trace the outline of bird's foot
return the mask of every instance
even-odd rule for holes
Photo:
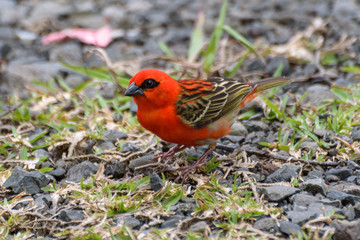
[[[176,183],[178,183],[180,179],[182,179],[182,183],[186,182],[185,181],[192,172],[193,174],[196,170],[198,165],[196,163],[188,167],[181,167],[176,169],[176,172],[180,172],[176,179],[175,180]]]
[[[159,161],[163,161],[169,158],[174,156],[176,153],[181,151],[185,149],[186,147],[187,146],[177,144],[168,151],[166,152],[157,154],[152,160],[152,162]]]
[[[175,182],[178,182],[182,177],[182,183],[186,182],[185,181],[191,173],[195,172],[198,166],[201,166],[207,163],[206,159],[209,154],[215,149],[216,145],[216,143],[213,143],[212,145],[211,143],[209,147],[202,156],[192,165],[188,167],[180,167],[175,170],[180,172],[176,179],[175,178]]]

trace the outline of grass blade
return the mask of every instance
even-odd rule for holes
[[[256,53],[255,49],[253,47],[251,42],[250,42],[243,36],[235,30],[229,26],[228,25],[224,25],[223,28],[228,34],[236,39],[246,47],[250,51],[254,53]]]
[[[62,65],[73,71],[83,74],[89,77],[94,78],[101,80],[111,81],[111,78],[107,70],[101,69],[91,69],[79,66],[75,66],[64,63],[62,63]]]
[[[214,31],[211,36],[209,42],[209,43],[205,51],[204,68],[205,72],[209,73],[211,69],[212,64],[214,60],[219,42],[223,32],[223,28],[226,16],[227,0],[224,0],[221,9],[218,21]]]
[[[205,19],[205,15],[203,10],[200,10],[198,14],[198,17],[195,26],[194,30],[191,37],[190,44],[188,52],[188,60],[189,62],[193,62],[196,58],[201,49],[204,42],[204,35],[203,30]]]
[[[281,62],[278,66],[273,74],[273,77],[278,77],[282,75],[283,67],[283,62]]]
[[[170,58],[174,58],[174,56],[170,49],[165,43],[165,42],[159,40],[158,42],[159,46],[163,52],[164,52],[166,56]]]
[[[173,59],[174,59],[174,55],[171,51],[169,47],[165,44],[166,43],[162,41],[158,41],[158,43],[161,49],[165,54],[168,58]],[[178,64],[174,64],[174,68],[177,70],[179,69],[179,65]]]
[[[231,78],[235,76],[238,70],[244,61],[250,53],[250,50],[248,50],[238,61],[235,65],[233,69],[229,72],[226,75],[227,78]]]

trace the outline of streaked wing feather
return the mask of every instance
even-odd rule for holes
[[[196,128],[201,128],[215,121],[229,113],[237,110],[242,100],[251,92],[255,85],[248,85],[231,79],[229,80],[221,78],[210,78],[207,80],[195,80],[193,79],[179,80],[179,83],[182,89],[177,105],[177,113],[181,120],[190,125]]]

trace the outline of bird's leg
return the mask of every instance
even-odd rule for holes
[[[164,160],[170,157],[174,156],[174,154],[183,150],[187,147],[183,145],[179,145],[177,144],[168,151],[164,153],[161,153],[156,156],[151,160],[153,161]]]
[[[197,166],[202,165],[207,162],[205,161],[208,155],[212,152],[213,152],[216,146],[216,142],[211,144],[210,143],[209,147],[201,157],[192,165],[188,167],[184,167],[176,169],[176,171],[180,171],[180,172],[179,176],[175,179],[175,182],[179,182],[178,181],[181,177],[183,178],[182,182],[184,182],[190,173],[197,171],[196,170]]]

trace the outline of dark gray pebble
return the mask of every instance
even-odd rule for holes
[[[154,173],[150,175],[150,181],[151,189],[156,192],[163,188],[164,184],[162,180],[159,176],[158,174]]]
[[[93,163],[89,161],[85,161],[70,168],[67,172],[65,180],[68,181],[76,182],[80,182],[80,181],[82,177],[84,181],[85,180],[92,174],[94,174],[98,171],[98,167]]]
[[[10,177],[6,180],[2,187],[9,188],[11,188],[14,193],[19,193],[25,190],[27,194],[34,194],[42,192],[41,188],[47,186],[51,179],[43,173],[36,171],[28,172],[23,170],[21,167],[17,166],[14,170]]]

